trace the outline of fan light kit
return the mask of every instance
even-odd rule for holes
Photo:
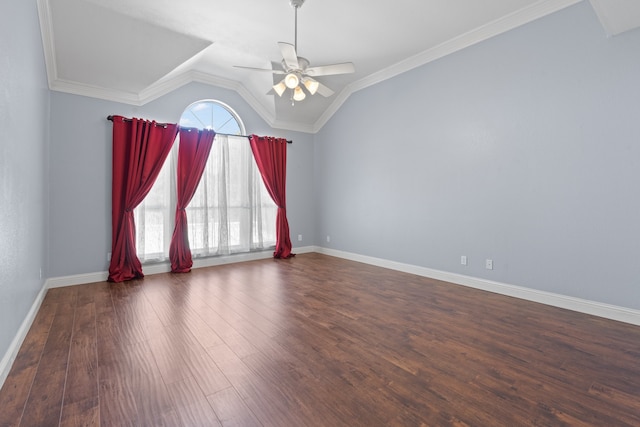
[[[293,99],[296,101],[301,101],[305,99],[306,97],[306,95],[300,86],[296,86],[294,90]]]
[[[298,85],[300,80],[297,75],[293,73],[288,73],[284,80],[285,86],[289,88],[290,89],[295,89]]]
[[[273,86],[272,90],[267,94],[274,93],[281,97],[289,88],[291,91],[291,97],[292,105],[294,105],[294,101],[303,101],[306,97],[306,92],[313,96],[317,93],[325,97],[333,96],[334,91],[313,78],[311,76],[315,77],[342,74],[355,73],[355,68],[352,62],[342,63],[323,66],[309,67],[310,63],[307,59],[297,55],[297,10],[304,4],[305,0],[290,0],[291,5],[295,11],[294,45],[284,42],[277,42],[283,58],[282,63],[282,70],[274,69],[267,69],[239,66],[235,67],[257,71],[267,72],[277,75],[284,75],[284,78]]]

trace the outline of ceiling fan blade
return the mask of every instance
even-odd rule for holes
[[[355,67],[353,63],[349,62],[347,63],[333,64],[331,65],[312,67],[307,68],[303,73],[312,76],[321,76],[341,74],[347,74],[355,72]]]
[[[267,72],[275,74],[285,74],[284,70],[270,69],[258,68],[234,65],[235,68],[238,68],[250,70],[254,71]]]
[[[333,95],[334,93],[334,91],[321,83],[319,83],[319,85],[316,93],[317,93],[325,97],[329,97]]]
[[[287,69],[292,70],[299,69],[298,59],[296,51],[294,46],[288,43],[284,42],[278,42],[279,47],[283,58],[286,65]]]

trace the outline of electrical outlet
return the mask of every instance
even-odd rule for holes
[[[298,241],[302,241],[303,240],[303,236],[302,234],[298,234]]]
[[[493,270],[493,261],[490,259],[486,259],[486,263],[485,265],[486,269],[491,270]]]
[[[463,256],[465,255],[461,256],[461,260],[460,261],[461,265],[465,265],[466,267],[467,263],[467,256]]]
[[[331,239],[330,235],[327,235],[326,237],[326,241],[329,242],[331,241]]]
[[[113,253],[109,252],[107,254],[107,262],[110,262],[112,254]]]

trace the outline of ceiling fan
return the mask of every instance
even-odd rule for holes
[[[269,72],[278,75],[284,75],[284,77],[279,83],[275,84],[268,94],[276,93],[280,98],[287,89],[291,89],[292,93],[292,106],[295,101],[303,101],[306,97],[305,89],[311,95],[318,93],[326,98],[333,95],[334,91],[316,80],[312,77],[354,73],[355,71],[354,64],[350,62],[320,66],[310,67],[310,62],[305,58],[297,56],[297,14],[298,10],[306,0],[290,0],[290,4],[295,10],[295,22],[294,45],[284,42],[277,42],[283,58],[281,70],[275,69],[268,69],[240,66],[235,67],[256,71]]]

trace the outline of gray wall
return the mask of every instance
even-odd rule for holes
[[[112,114],[156,120],[160,122],[177,122],[185,108],[190,104],[201,99],[216,99],[226,103],[237,112],[245,124],[247,132],[288,138],[295,142],[288,146],[288,183],[287,187],[288,217],[294,246],[307,246],[313,244],[314,239],[313,182],[313,135],[271,129],[236,92],[196,83],[192,83],[141,107],[137,107],[79,96],[53,92],[51,96],[51,159],[50,163],[51,209],[50,216],[51,232],[49,249],[50,257],[50,278],[79,274],[100,272],[108,270],[107,253],[111,251],[111,167],[112,123],[105,118]],[[297,242],[297,234],[303,234],[303,242]]]
[[[35,1],[8,0],[0,5],[0,352],[4,355],[43,284],[41,277],[53,277],[106,271],[110,241],[111,123],[105,120],[109,113],[176,122],[188,103],[211,97],[228,103],[241,115],[249,132],[290,138],[288,172],[288,211],[294,246],[318,245],[627,307],[640,309],[640,205],[636,183],[640,182],[640,30],[607,39],[587,1],[352,95],[317,136],[271,129],[235,92],[193,83],[142,107],[138,107],[48,91]],[[495,270],[484,270],[484,258],[493,258]],[[460,255],[469,256],[469,266],[459,265]]]
[[[316,135],[314,156],[317,221],[317,244],[336,249],[640,310],[640,29],[607,39],[589,3],[584,2],[352,95],[327,125]],[[494,260],[494,271],[483,268],[486,257]],[[460,266],[460,255],[469,256],[469,266]]]
[[[46,241],[47,189],[45,182],[47,163],[47,133],[49,101],[42,45],[35,1],[9,0],[0,2],[0,359],[4,356],[43,285],[44,280],[40,278],[40,269],[46,266]]]

